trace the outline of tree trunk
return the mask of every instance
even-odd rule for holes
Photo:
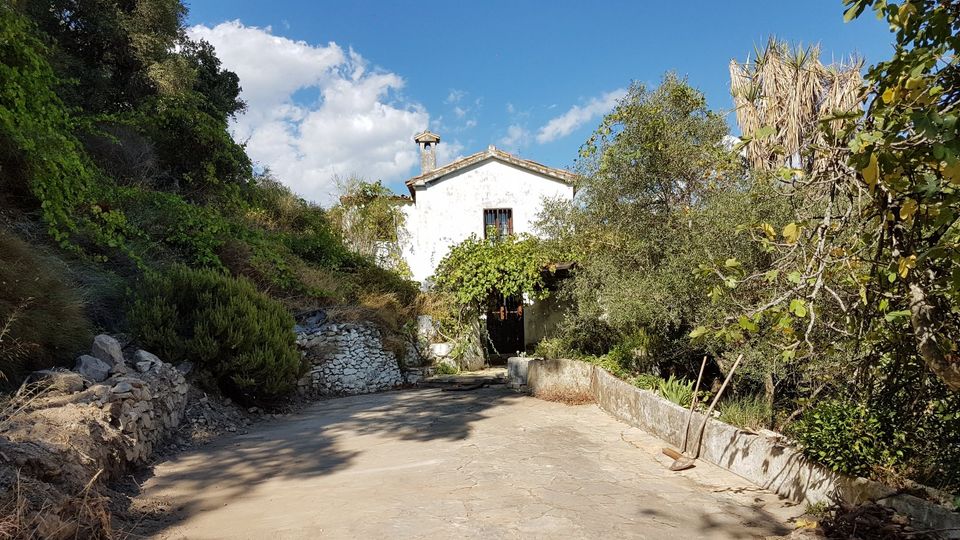
[[[945,355],[943,347],[939,344],[934,328],[934,307],[930,303],[922,286],[915,281],[911,281],[909,285],[909,296],[912,328],[918,349],[927,367],[947,385],[951,390],[960,391],[960,362]]]

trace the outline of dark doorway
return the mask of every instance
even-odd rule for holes
[[[521,295],[506,297],[495,292],[488,298],[487,309],[486,327],[490,338],[487,347],[489,354],[496,356],[511,356],[523,350],[524,327],[523,320],[523,304]]]

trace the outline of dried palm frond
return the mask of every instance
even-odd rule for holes
[[[731,87],[738,124],[743,135],[749,138],[763,128],[773,132],[771,136],[753,138],[746,147],[746,157],[751,166],[761,169],[771,169],[786,165],[811,170],[815,168],[816,154],[813,147],[824,142],[820,127],[822,121],[834,115],[854,111],[862,102],[862,78],[860,72],[863,63],[857,60],[825,66],[821,63],[819,45],[793,47],[772,37],[764,49],[755,51],[755,60],[742,63],[732,60],[730,64]],[[840,129],[839,121],[831,121],[832,130]]]

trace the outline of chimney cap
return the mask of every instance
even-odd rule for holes
[[[440,143],[440,136],[427,130],[426,130],[421,133],[417,134],[414,138],[414,142],[419,143]]]

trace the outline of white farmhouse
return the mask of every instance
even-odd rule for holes
[[[406,181],[412,199],[404,207],[407,228],[403,248],[403,256],[411,271],[414,280],[425,283],[451,248],[474,234],[481,238],[492,228],[502,234],[537,233],[532,227],[546,198],[572,200],[574,193],[574,173],[550,167],[506,153],[491,146],[484,151],[462,158],[442,167],[436,167],[436,150],[441,138],[427,130],[413,138],[421,152],[421,174]],[[557,310],[547,305],[526,305],[519,299],[500,299],[493,302],[487,314],[487,325],[499,351],[513,353],[538,341],[557,317]]]

